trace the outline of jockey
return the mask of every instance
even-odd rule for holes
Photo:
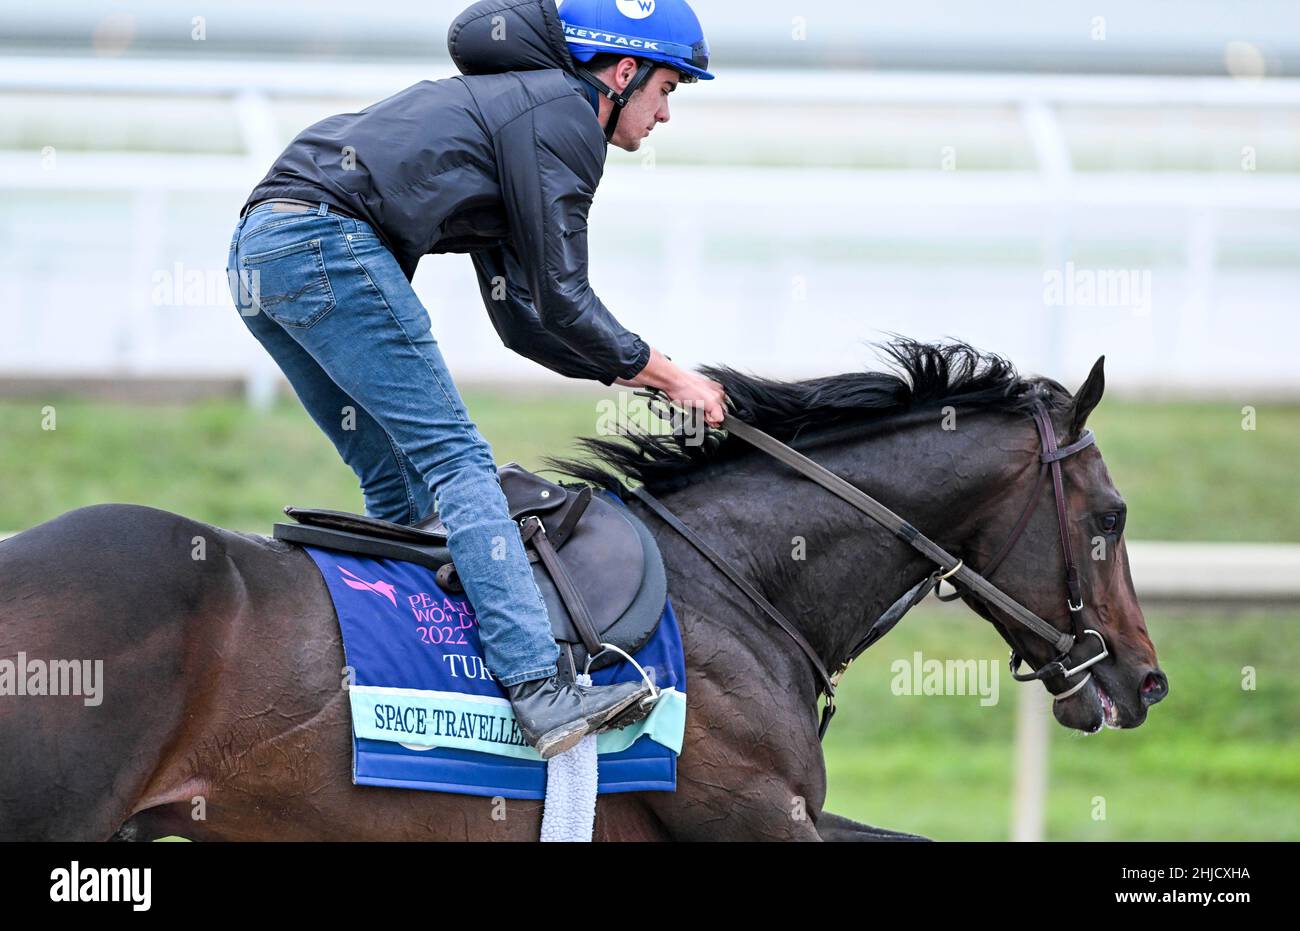
[[[607,143],[633,152],[656,125],[669,120],[669,96],[679,84],[711,79],[703,30],[686,0],[566,0],[558,11],[553,0],[483,0],[458,15],[448,32],[448,49],[462,76],[418,83],[357,112],[335,115],[306,128],[290,143],[246,200],[231,242],[227,272],[244,323],[281,368],[306,409],[358,477],[369,516],[412,524],[436,510],[448,529],[448,547],[478,621],[486,665],[509,697],[523,736],[545,759],[633,715],[650,692],[644,682],[585,688],[557,674],[558,649],[516,525],[509,516],[491,448],[471,420],[410,281],[425,253],[469,253],[489,318],[507,347],[567,377],[662,389],[672,400],[701,408],[709,425],[721,424],[725,400],[721,384],[680,367],[620,324],[592,290],[587,275],[587,215],[604,167]]]

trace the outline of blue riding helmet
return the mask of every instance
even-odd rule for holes
[[[714,75],[707,71],[709,48],[696,14],[685,0],[563,0],[559,11],[570,52],[574,60],[587,62],[600,53],[623,53],[635,58],[652,60],[678,69],[684,82],[713,79]]]
[[[621,92],[610,87],[585,68],[578,67],[577,75],[614,103],[605,131],[606,140],[612,138],[623,108],[657,66],[665,65],[678,71],[683,83],[714,79],[714,75],[708,72],[709,48],[697,16],[685,0],[563,0],[559,10],[568,49],[575,62],[585,63],[602,53],[623,54],[639,60],[640,66],[631,81]]]

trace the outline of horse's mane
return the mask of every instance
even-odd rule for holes
[[[894,371],[853,372],[798,381],[769,380],[725,366],[703,366],[698,371],[722,384],[740,419],[788,444],[802,433],[868,423],[881,423],[914,411],[946,406],[1027,414],[1039,398],[1051,409],[1062,409],[1072,397],[1064,387],[1049,378],[1022,378],[1008,360],[996,354],[981,352],[964,342],[924,343],[900,336],[878,345]],[[577,441],[597,462],[547,456],[546,461],[554,470],[623,495],[628,489],[619,476],[627,476],[653,492],[683,487],[711,467],[752,451],[748,443],[709,429],[702,442],[686,443],[682,435],[633,432],[623,441],[586,437]]]

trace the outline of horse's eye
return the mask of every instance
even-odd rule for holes
[[[1103,530],[1108,533],[1114,532],[1119,525],[1119,515],[1115,512],[1111,512],[1102,516],[1101,521],[1101,525]]]

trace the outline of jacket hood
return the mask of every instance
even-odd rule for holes
[[[468,75],[549,69],[560,69],[571,74],[576,70],[567,46],[555,0],[482,0],[468,8],[453,21],[448,33],[448,48],[451,58],[462,74]]]

